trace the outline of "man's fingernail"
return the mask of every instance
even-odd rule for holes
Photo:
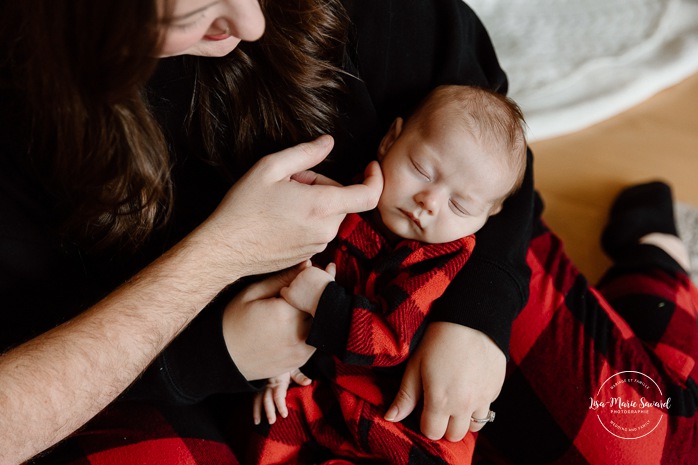
[[[392,406],[386,413],[384,417],[385,420],[389,421],[393,421],[396,417],[398,412],[398,408],[396,406]]]
[[[330,136],[326,135],[323,135],[318,138],[315,141],[319,146],[324,147],[328,146],[332,140]]]

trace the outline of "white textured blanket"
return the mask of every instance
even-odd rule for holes
[[[691,268],[692,271],[691,276],[694,283],[698,286],[698,208],[684,203],[678,203],[675,205],[676,211],[675,210],[678,231],[683,241],[686,245],[689,253]]]
[[[529,127],[529,140],[535,140],[555,136],[581,129],[625,110],[665,88],[678,82],[698,70],[698,0],[465,0],[481,18],[490,33],[501,63],[510,80],[510,94],[524,110]]]

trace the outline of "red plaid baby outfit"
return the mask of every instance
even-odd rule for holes
[[[287,398],[289,418],[279,418],[275,424],[260,428],[252,443],[249,463],[318,463],[335,458],[396,464],[443,463],[469,463],[474,446],[474,436],[469,434],[462,442],[432,441],[420,434],[418,425],[410,422],[392,423],[382,419],[396,393],[403,370],[391,369],[406,361],[423,331],[431,303],[440,296],[468,259],[475,243],[473,236],[443,244],[426,244],[411,240],[403,240],[394,246],[362,216],[354,214],[347,217],[340,228],[331,259],[337,266],[336,282],[351,294],[351,325],[345,351],[332,365],[332,379],[315,381],[311,386],[290,388]],[[332,310],[318,307],[318,312]]]

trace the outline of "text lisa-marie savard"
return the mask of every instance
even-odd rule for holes
[[[625,400],[621,397],[612,397],[607,401],[599,401],[590,397],[590,403],[589,410],[595,410],[602,408],[629,409],[656,408],[669,410],[672,398],[668,397],[665,401],[649,401],[642,397],[638,400]]]

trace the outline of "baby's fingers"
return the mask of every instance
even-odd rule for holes
[[[273,396],[273,400],[277,410],[282,418],[286,418],[288,415],[288,411],[287,406],[285,401],[287,392],[287,390],[284,386],[283,388],[278,388],[274,390]]]
[[[253,420],[255,425],[259,425],[261,422],[261,417],[262,405],[263,393],[256,393],[253,400]]]
[[[268,422],[270,425],[275,423],[276,419],[276,408],[274,404],[273,393],[272,389],[266,389],[263,394],[263,402]]]
[[[333,262],[331,262],[326,266],[325,271],[327,273],[334,279],[336,278],[336,264]]]
[[[310,384],[311,384],[312,380],[309,378],[303,373],[298,369],[296,369],[291,372],[291,377],[294,382],[302,386],[306,386]]]

